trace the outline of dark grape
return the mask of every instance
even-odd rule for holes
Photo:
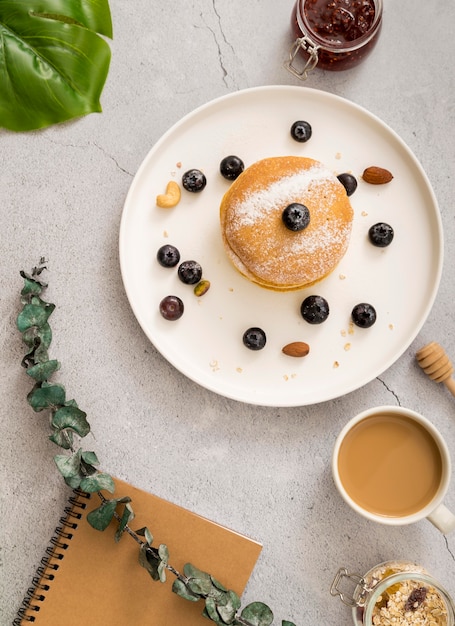
[[[260,350],[264,348],[266,343],[266,335],[264,331],[260,328],[256,327],[252,327],[247,329],[243,335],[243,342],[245,346],[251,350],[255,351]]]
[[[378,247],[387,247],[392,242],[394,235],[393,229],[390,225],[381,222],[371,226],[368,232],[369,239],[372,244]]]
[[[192,260],[188,260],[181,263],[178,268],[178,277],[183,283],[191,285],[196,284],[201,280],[202,276],[202,268],[200,264],[196,261]]]
[[[244,163],[238,156],[231,155],[222,159],[220,163],[220,172],[223,177],[229,180],[234,180],[243,172],[244,168]]]
[[[324,322],[327,318],[329,314],[329,306],[327,300],[321,296],[315,295],[311,295],[304,299],[301,305],[301,309],[300,309],[302,317],[310,324],[319,324]]]
[[[311,138],[312,134],[312,126],[306,121],[302,121],[300,120],[293,123],[290,130],[291,137],[295,140],[299,142],[307,142]]]
[[[159,248],[157,255],[157,259],[160,264],[164,267],[168,268],[175,267],[179,263],[180,257],[180,252],[174,245],[166,244]]]
[[[295,232],[305,229],[310,224],[310,216],[309,209],[305,205],[297,203],[292,203],[283,210],[282,217],[283,222],[286,228]]]
[[[351,174],[347,173],[343,173],[337,176],[338,179],[345,188],[348,197],[352,195],[356,191],[357,187],[357,179]]]
[[[185,189],[190,192],[196,193],[202,191],[205,187],[207,183],[206,177],[200,170],[196,169],[191,169],[184,173],[182,177],[182,184]]]
[[[181,299],[177,296],[169,295],[162,299],[159,305],[159,310],[163,318],[170,321],[175,321],[180,318],[183,314],[184,310],[184,305]]]
[[[367,303],[359,303],[353,308],[351,316],[353,321],[358,327],[363,328],[368,328],[372,326],[376,321],[377,316],[376,311],[372,305]]]

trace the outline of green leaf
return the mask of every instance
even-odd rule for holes
[[[140,536],[144,536],[148,545],[151,546],[153,542],[153,536],[148,527],[144,527],[136,531],[136,534]]]
[[[92,475],[82,478],[80,484],[80,488],[84,491],[88,493],[92,493],[104,490],[114,493],[115,489],[115,485],[113,480],[111,476],[104,473],[98,472]]]
[[[295,623],[285,620],[282,621],[282,626],[296,626]]]
[[[43,285],[35,280],[24,273],[21,274],[24,278],[24,285],[21,291],[21,296],[26,296],[31,294],[35,295],[39,295],[43,289]]]
[[[87,516],[87,520],[92,527],[97,530],[104,531],[108,527],[114,516],[117,504],[117,500],[113,499],[114,500],[106,500],[96,509],[90,512]]]
[[[31,377],[37,381],[42,382],[48,380],[56,370],[60,369],[60,363],[56,360],[52,360],[39,363],[27,369],[26,373]]]
[[[53,458],[60,472],[64,478],[66,483],[73,488],[78,488],[82,477],[80,470],[80,467],[82,450],[79,448],[77,451],[70,455],[58,455]]]
[[[93,465],[95,466],[99,465],[99,461],[97,456],[95,452],[91,451],[84,451],[82,454],[82,458],[85,463],[89,465]]]
[[[127,503],[124,508],[122,516],[114,538],[117,543],[122,537],[126,527],[130,521],[134,518],[134,513],[131,504]]]
[[[59,384],[53,384],[44,382],[36,386],[28,394],[27,399],[32,408],[37,412],[41,411],[48,408],[56,408],[64,404],[65,400],[65,390],[63,386]]]
[[[240,597],[234,592],[229,590],[221,593],[220,597],[208,597],[206,600],[206,611],[211,620],[221,625],[234,623],[235,618],[237,611],[241,605]]]
[[[52,442],[61,447],[65,449],[72,449],[74,440],[73,432],[65,429],[66,430],[59,430],[50,435],[49,438]]]
[[[181,579],[176,579],[172,586],[172,592],[176,593],[179,596],[185,599],[193,602],[197,602],[200,600],[200,596],[192,592],[187,586]]]
[[[43,346],[47,349],[50,345],[52,340],[52,331],[48,323],[44,323],[41,327],[33,326],[28,329],[23,333],[22,338],[25,344],[30,347],[35,349],[39,346]]]
[[[51,425],[58,431],[66,429],[69,429],[77,433],[80,437],[85,437],[90,431],[90,426],[86,418],[86,413],[74,406],[68,405],[70,406],[62,406],[57,409],[53,415]],[[85,462],[87,453],[83,453],[82,457]]]
[[[112,24],[108,0],[0,0],[0,125],[16,132],[41,128],[86,114],[101,111],[99,100],[108,72],[110,61],[110,47],[100,35],[112,38]]]
[[[30,328],[34,326],[41,327],[46,323],[49,317],[55,308],[55,305],[47,304],[43,305],[39,304],[26,304],[17,317],[17,326],[19,331],[23,333]]]
[[[140,565],[145,568],[150,575],[154,581],[159,581],[160,577],[158,572],[158,568],[160,560],[147,544],[143,543],[140,548],[139,559]]]
[[[188,563],[184,565],[184,573],[188,580],[187,584],[191,591],[200,595],[208,596],[212,587],[212,583],[210,575],[200,570],[192,565]]]
[[[270,626],[273,621],[273,614],[269,607],[263,603],[259,602],[253,602],[244,608],[241,613],[241,617],[249,622],[250,622],[251,626]]]

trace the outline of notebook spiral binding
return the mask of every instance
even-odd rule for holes
[[[82,500],[89,500],[92,495],[79,490],[74,490],[73,496],[69,498],[68,503],[64,510],[64,516],[61,517],[52,537],[45,551],[46,556],[41,559],[41,564],[37,569],[32,580],[32,586],[28,588],[27,592],[13,622],[13,626],[20,626],[25,622],[36,622],[36,617],[32,614],[40,611],[40,603],[46,600],[46,594],[49,590],[59,566],[58,561],[62,560],[73,536],[72,532],[77,528],[79,521],[82,517],[82,512],[88,504]]]

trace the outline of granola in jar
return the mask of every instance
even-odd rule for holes
[[[352,615],[355,626],[455,626],[455,605],[447,591],[423,567],[410,562],[397,560],[378,564],[363,576],[349,571],[345,568],[340,568],[335,577],[330,590],[331,596],[338,596],[341,601],[352,609]]]
[[[395,582],[385,589],[376,600],[372,612],[372,625],[377,626],[448,626],[448,610],[447,605],[441,593],[432,585],[421,579],[414,576],[414,574],[428,574],[425,569],[412,563],[390,562],[382,565],[371,572],[365,579],[369,587],[374,587],[381,581],[401,572],[413,572],[403,580]]]

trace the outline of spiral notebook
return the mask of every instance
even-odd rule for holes
[[[100,506],[98,495],[75,492],[55,533],[15,621],[13,626],[25,626],[31,622],[39,626],[207,626],[208,620],[202,616],[204,601],[191,602],[180,597],[171,591],[175,576],[169,572],[165,583],[155,582],[138,562],[139,551],[137,543],[125,534],[118,543],[113,539],[118,524],[114,522],[106,531],[95,531],[85,519],[89,511]],[[263,547],[257,542],[185,509],[116,479],[116,497],[130,495],[135,516],[130,525],[135,530],[147,525],[155,538],[153,545],[166,544],[170,554],[169,563],[181,573],[186,562],[212,575],[226,587],[241,595]]]

